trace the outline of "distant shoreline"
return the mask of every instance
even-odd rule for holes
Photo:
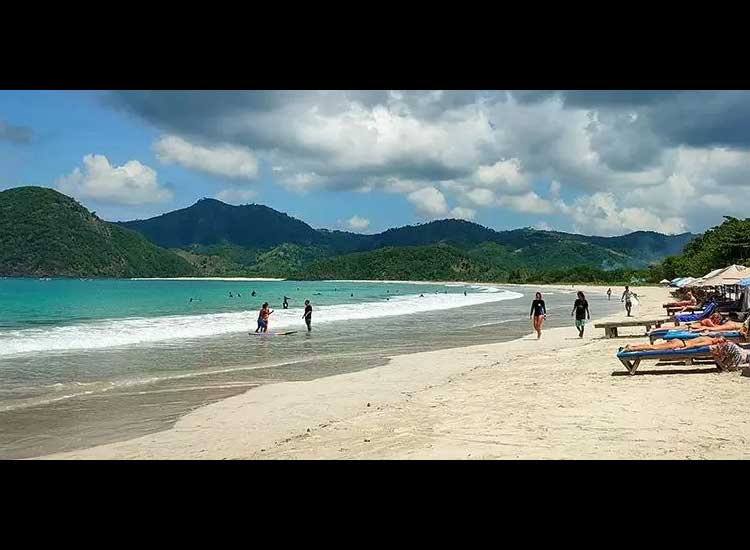
[[[253,281],[257,282],[268,281],[285,281],[288,279],[280,278],[248,277],[158,277],[148,278],[145,277],[141,278],[130,278],[130,280],[153,281],[151,280],[174,281],[198,281],[202,280],[213,281]]]

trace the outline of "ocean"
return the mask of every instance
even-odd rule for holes
[[[198,407],[273,382],[306,380],[383,365],[392,355],[509,340],[529,333],[528,308],[536,288],[451,283],[164,280],[0,279],[0,458],[24,458],[126,439],[168,428],[181,416]],[[556,290],[545,294],[550,314],[547,327],[572,325],[569,314],[575,297],[573,288]],[[297,330],[288,336],[255,335],[257,312],[266,300],[275,311],[271,316],[269,332]],[[587,296],[593,312],[607,314],[620,304],[601,296]],[[308,333],[302,319],[304,299],[312,300],[313,310],[312,332]],[[289,309],[282,309],[283,296],[289,297]]]

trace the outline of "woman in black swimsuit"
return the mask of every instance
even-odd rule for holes
[[[537,334],[538,340],[541,336],[542,325],[546,315],[546,308],[545,303],[540,292],[537,292],[535,296],[535,300],[532,301],[530,313],[530,320],[533,315],[533,327]]]

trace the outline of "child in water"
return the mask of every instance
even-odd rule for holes
[[[257,321],[258,325],[255,332],[267,332],[269,317],[273,310],[269,310],[269,305],[266,301],[263,305],[259,313],[259,316]]]

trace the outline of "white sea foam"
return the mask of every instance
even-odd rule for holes
[[[54,351],[97,349],[157,342],[179,339],[192,339],[254,330],[256,326],[257,310],[242,312],[220,313],[213,314],[114,319],[82,324],[49,328],[31,328],[0,333],[0,357],[18,354]],[[472,285],[473,289],[480,290],[465,296],[461,294],[437,294],[394,296],[389,300],[314,307],[313,324],[318,325],[344,321],[370,319],[448,309],[521,298],[523,294],[503,290],[495,286]],[[294,327],[303,328],[301,308],[291,308],[287,310],[276,310],[272,317],[272,330]]]

